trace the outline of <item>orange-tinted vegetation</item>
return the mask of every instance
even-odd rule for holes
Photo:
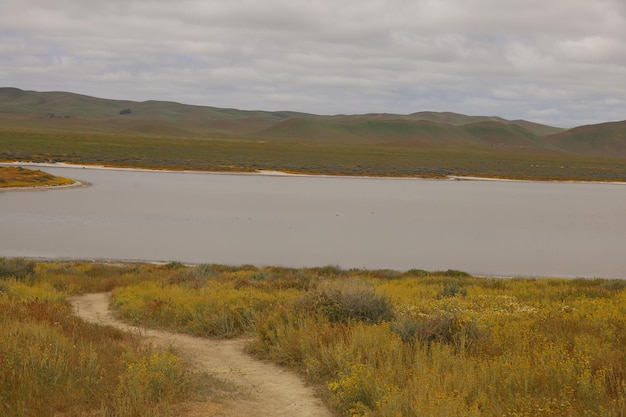
[[[0,167],[0,188],[27,187],[49,187],[74,184],[74,180],[62,177],[55,176],[40,170],[32,170],[19,167]]]

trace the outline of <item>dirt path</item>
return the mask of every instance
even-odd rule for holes
[[[77,315],[89,322],[119,327],[129,331],[139,332],[162,346],[170,346],[200,370],[206,371],[214,375],[237,385],[239,394],[232,398],[226,398],[217,404],[191,405],[182,411],[187,416],[239,417],[243,416],[274,417],[329,417],[333,416],[313,394],[300,377],[274,364],[257,360],[243,352],[245,340],[214,340],[163,331],[135,327],[116,320],[108,309],[109,293],[96,293],[72,298],[71,301]]]

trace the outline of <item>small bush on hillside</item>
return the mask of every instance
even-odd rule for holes
[[[186,268],[185,267],[185,266],[182,262],[176,261],[171,261],[164,265],[163,266],[164,269],[177,270]]]
[[[448,277],[467,278],[472,276],[468,273],[463,271],[451,269],[441,272],[433,273],[433,275],[437,274],[438,275],[442,275]]]
[[[351,280],[343,282],[335,282],[321,286],[321,293],[319,299],[321,305],[321,309],[331,322],[347,322],[352,320],[370,323],[378,323],[382,321],[390,321],[393,317],[393,308],[392,304],[387,297],[377,294],[372,286],[362,281]]]
[[[402,274],[398,271],[390,269],[383,269],[379,270],[374,270],[369,272],[369,276],[373,278],[390,280],[399,278]]]
[[[485,337],[484,331],[480,329],[475,320],[470,320],[463,318],[459,311],[440,311],[429,314],[414,314],[410,311],[399,311],[396,318],[392,321],[391,326],[392,331],[398,335],[406,343],[414,343],[419,342],[429,346],[433,342],[451,345],[460,350],[466,349],[480,339]]]
[[[23,280],[33,274],[35,270],[35,262],[26,260],[21,258],[10,259],[4,258],[0,258],[0,278],[4,278],[13,277],[19,280]]]
[[[415,343],[418,339],[418,335],[420,331],[422,326],[422,322],[413,317],[406,315],[398,315],[391,323],[391,330],[399,336],[404,343]]]
[[[325,266],[319,267],[314,267],[306,269],[304,271],[320,277],[333,277],[342,275],[346,271],[343,271],[341,267],[337,265],[329,265]]]
[[[452,282],[446,284],[442,290],[437,294],[437,298],[441,298],[459,296],[467,296],[467,289],[463,287],[456,282]]]
[[[612,280],[607,280],[602,283],[601,286],[604,289],[614,291],[618,291],[622,290],[626,288],[626,280],[624,279],[610,279]]]
[[[404,273],[404,276],[411,277],[427,277],[431,275],[432,274],[428,271],[421,269],[410,269]]]

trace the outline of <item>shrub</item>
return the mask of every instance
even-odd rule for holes
[[[23,280],[35,272],[35,262],[26,260],[21,258],[8,259],[6,258],[0,258],[0,278],[4,278],[13,277],[19,280]]]
[[[448,269],[448,270],[442,272],[439,274],[448,277],[455,277],[459,278],[462,277],[466,278],[471,276],[469,273],[462,271],[452,269]]]
[[[393,308],[392,304],[386,296],[377,294],[372,286],[360,280],[349,280],[351,281],[329,283],[322,286],[320,300],[321,308],[324,313],[331,322],[347,322],[353,320],[371,323],[378,323],[382,321],[390,321],[393,317]]]
[[[480,339],[486,337],[474,319],[467,319],[462,316],[460,312],[456,310],[444,311],[436,311],[429,314],[419,313],[415,314],[410,308],[405,311],[400,308],[391,324],[391,330],[399,336],[404,343],[414,343],[419,342],[429,346],[433,342],[451,345],[460,350],[466,349]]]
[[[182,263],[178,261],[171,261],[166,264],[162,266],[166,269],[176,270],[183,269],[185,268],[185,265]]]
[[[451,297],[458,296],[467,296],[467,289],[461,286],[456,282],[446,283],[442,290],[437,294],[437,298]]]
[[[601,283],[600,287],[607,290],[614,291],[618,291],[623,290],[626,286],[626,280],[624,279],[612,279],[610,280],[605,280]]]
[[[398,315],[391,323],[391,330],[399,336],[404,343],[415,343],[417,340],[418,334],[422,326],[422,322],[413,317],[404,314],[402,315]]]
[[[428,271],[421,269],[410,269],[404,273],[405,276],[412,277],[426,277],[431,275],[432,274]]]
[[[369,272],[368,276],[372,278],[387,280],[390,280],[399,278],[402,274],[398,271],[390,269],[382,269],[380,270],[374,270]]]
[[[331,265],[319,267],[314,267],[306,269],[305,271],[321,277],[330,277],[339,276],[344,273],[340,266],[336,265],[335,266]]]
[[[221,274],[216,265],[206,264],[201,264],[191,268],[185,268],[183,264],[179,266],[175,263],[170,263],[168,268],[179,272],[170,279],[171,285],[176,283],[185,286],[189,288],[198,289],[204,286],[209,279],[220,276]]]

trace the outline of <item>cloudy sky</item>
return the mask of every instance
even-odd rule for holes
[[[626,0],[151,0],[1,0],[0,5],[0,85],[40,91],[69,91],[101,97],[142,101],[153,99],[240,109],[293,110],[322,114],[383,112],[404,114],[427,110],[519,118],[566,127],[626,118]]]

